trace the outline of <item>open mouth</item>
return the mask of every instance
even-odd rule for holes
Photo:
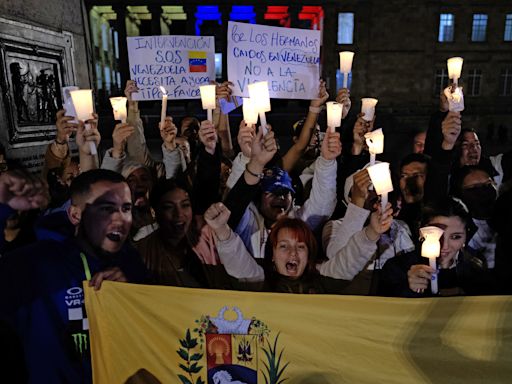
[[[175,230],[179,232],[184,232],[185,230],[185,226],[186,226],[185,222],[173,222],[172,224]]]
[[[287,206],[286,202],[279,202],[271,204],[271,208],[277,210],[281,210],[279,211],[285,212],[287,208]]]
[[[115,242],[119,242],[122,240],[122,236],[121,232],[114,231],[109,233],[106,236],[109,240]]]
[[[285,264],[286,270],[287,272],[291,274],[296,274],[298,271],[298,262],[294,261],[289,261]]]

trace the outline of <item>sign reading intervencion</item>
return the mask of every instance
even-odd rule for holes
[[[206,84],[215,79],[215,45],[213,37],[197,36],[140,36],[138,37],[127,37],[130,72],[130,78],[135,81],[140,91],[134,94],[134,100],[158,100],[163,96],[159,87],[163,86],[167,91],[169,99],[196,99],[200,98],[199,86]]]
[[[259,81],[268,81],[270,98],[299,99],[312,99],[317,97],[320,74],[319,66],[320,58],[321,35],[319,31],[274,27],[234,22],[229,22],[228,29],[228,50],[227,54],[228,66],[228,78],[234,85],[234,95],[249,97],[247,85]]]

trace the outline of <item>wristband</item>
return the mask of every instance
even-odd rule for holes
[[[246,164],[245,169],[249,174],[260,179],[263,179],[264,177],[264,173],[253,173],[250,169],[249,171],[248,164]]]
[[[310,112],[319,114],[323,109],[322,107],[318,107],[310,106],[309,109]]]

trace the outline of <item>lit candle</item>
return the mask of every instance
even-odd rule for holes
[[[431,279],[431,288],[432,294],[437,294],[438,292],[437,269],[436,260],[440,253],[441,246],[440,239],[444,232],[442,229],[434,226],[428,226],[426,227],[420,228],[420,233],[424,240],[422,244],[421,251],[421,256],[429,258],[429,266],[435,271]]]
[[[254,104],[255,109],[258,111],[260,120],[261,126],[263,130],[263,134],[266,135],[267,131],[267,125],[265,113],[271,111],[270,99],[267,80],[266,81],[258,82],[248,85],[249,94],[251,99]]]
[[[374,165],[372,165],[367,168],[369,175],[374,187],[377,194],[381,196],[381,202],[382,212],[384,212],[386,206],[388,201],[388,193],[393,191],[393,186],[389,168],[389,163],[385,162],[381,162]]]
[[[335,132],[335,128],[340,126],[341,125],[342,113],[342,105],[336,102],[332,101],[326,103],[327,109],[327,128],[329,132]]]
[[[378,99],[372,98],[362,98],[362,105],[361,110],[364,114],[363,119],[367,121],[372,121],[374,117],[375,111],[375,107],[378,102]]]
[[[351,72],[354,54],[354,52],[348,51],[344,51],[339,53],[340,63],[340,72],[343,73],[343,88],[348,88],[348,74]]]
[[[125,97],[111,97],[110,100],[113,109],[114,119],[119,121],[120,119],[121,123],[125,123],[127,118],[127,98]]]
[[[207,110],[207,120],[213,123],[213,111],[216,107],[216,85],[204,85],[199,87],[201,96],[202,106],[203,109]]]
[[[370,165],[374,165],[376,158],[376,154],[381,154],[384,150],[384,137],[383,132],[381,128],[367,133],[366,133],[364,137],[368,146],[370,154]]]
[[[459,57],[452,57],[447,60],[448,74],[450,79],[452,79],[454,84],[457,86],[458,84],[458,80],[461,76],[461,74],[463,63],[463,58]]]
[[[250,98],[243,98],[243,117],[246,125],[249,126],[253,126],[251,125],[257,124],[258,118],[258,112],[255,108]]]
[[[163,129],[165,122],[167,107],[167,102],[168,96],[166,90],[163,86],[161,86],[159,87],[162,93],[162,101],[161,114],[160,125],[160,129]]]
[[[92,91],[90,88],[85,90],[79,90],[71,91],[70,93],[76,114],[76,118],[84,122],[92,118],[94,110],[93,104]],[[93,141],[89,141],[91,155],[97,155],[97,150],[96,145]],[[89,123],[84,125],[86,130],[90,129]]]

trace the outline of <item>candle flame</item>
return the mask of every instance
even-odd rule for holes
[[[159,86],[160,89],[163,95],[167,95],[166,89],[162,86]]]

